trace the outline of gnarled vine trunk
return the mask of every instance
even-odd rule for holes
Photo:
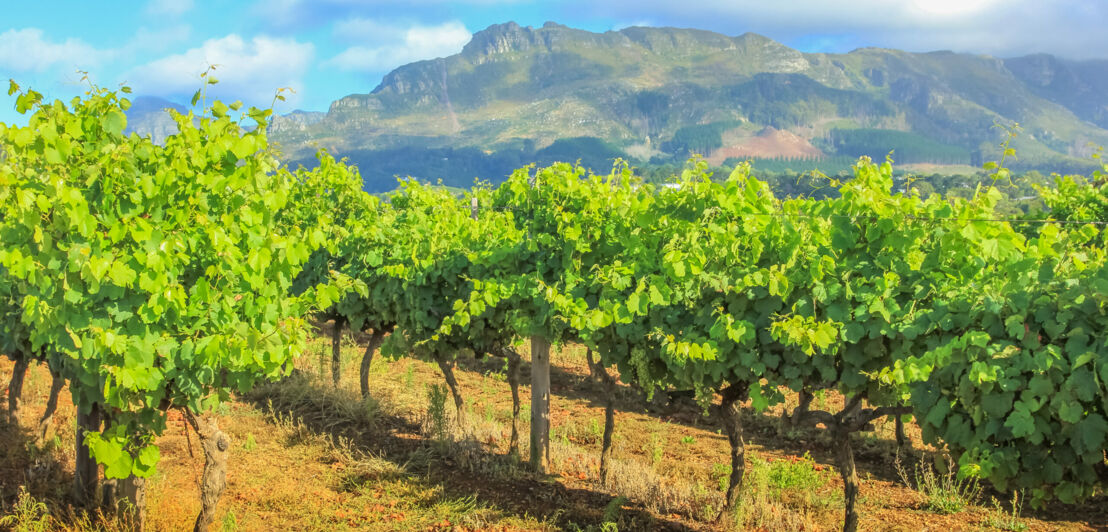
[[[374,330],[370,338],[361,362],[359,375],[359,379],[361,394],[363,398],[368,398],[370,394],[369,381],[369,375],[373,358],[376,352],[384,341],[384,331]]]
[[[459,387],[454,375],[453,370],[454,362],[441,359],[436,357],[436,361],[444,377],[451,392],[456,408],[456,414],[457,426],[465,432],[464,400],[461,395]]]
[[[615,408],[613,395],[615,391],[613,385],[608,390],[605,405],[605,425],[602,440],[602,446],[600,472],[601,481],[606,487],[609,483],[609,477],[612,448],[612,439],[614,431],[614,418]]]
[[[36,431],[36,435],[39,441],[45,440],[47,434],[53,425],[54,417],[57,407],[60,393],[65,384],[65,379],[60,374],[52,373],[52,383],[49,397],[43,414],[39,421]]]
[[[615,381],[598,360],[594,361],[591,349],[586,351],[586,356],[591,372],[603,387],[605,398],[605,423],[602,441],[602,448],[600,464],[600,477],[602,485],[608,485],[611,453],[611,446],[614,429],[614,414],[615,410],[614,399],[616,388]]]
[[[832,431],[832,436],[835,446],[836,463],[844,484],[844,519],[843,532],[853,532],[857,530],[859,517],[855,509],[856,500],[859,492],[858,482],[851,443],[850,431],[835,427]]]
[[[725,497],[725,505],[719,517],[721,521],[728,515],[733,515],[738,506],[742,483],[745,471],[745,444],[743,437],[741,414],[741,404],[745,398],[747,390],[745,385],[732,384],[720,392],[722,396],[720,407],[721,414],[727,433],[731,451],[731,470],[728,487]]]
[[[906,437],[905,426],[901,416],[899,415],[894,416],[895,428],[895,436],[896,444],[898,449],[911,448],[912,446],[911,440]]]
[[[20,422],[22,403],[22,394],[25,377],[29,367],[29,360],[25,355],[21,355],[15,361],[13,371],[8,388],[8,403],[9,423],[18,426]]]
[[[231,442],[229,437],[219,429],[215,419],[206,420],[185,409],[186,418],[198,434],[205,458],[205,463],[201,481],[201,493],[202,509],[196,520],[194,532],[206,532],[214,521],[218,502],[226,486],[227,462]]]
[[[341,343],[343,327],[345,324],[344,319],[336,317],[333,322],[332,337],[332,358],[331,362],[332,378],[334,386],[338,387],[341,379]]]
[[[507,378],[511,391],[513,404],[512,411],[512,421],[511,434],[508,453],[513,456],[519,457],[519,430],[518,430],[520,410],[520,397],[519,390],[520,376],[521,356],[513,349],[509,349],[505,353],[508,361]]]
[[[844,397],[844,409],[837,414],[821,411],[807,411],[801,421],[824,425],[830,431],[835,451],[836,466],[843,480],[844,510],[843,532],[854,532],[858,529],[859,516],[856,510],[856,505],[859,489],[851,441],[851,433],[861,430],[872,430],[872,421],[883,416],[894,415],[902,415],[910,413],[910,408],[903,406],[863,408],[864,397],[856,396],[852,398]]]
[[[806,389],[801,389],[798,395],[798,406],[794,409],[790,415],[786,415],[784,420],[786,429],[793,429],[797,428],[799,421],[809,410],[814,397],[812,393]]]

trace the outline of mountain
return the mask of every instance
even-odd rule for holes
[[[127,127],[124,133],[137,132],[142,135],[150,135],[155,143],[161,143],[169,136],[174,134],[178,131],[176,123],[165,110],[172,109],[182,114],[187,111],[185,107],[162,98],[147,96],[137,96],[132,100],[130,108],[126,111],[127,121]]]
[[[1108,128],[1108,60],[1069,61],[1045,54],[1037,54],[1005,61],[1005,66],[1035,94],[1064,106],[1080,118],[1104,128]]]
[[[325,113],[296,113],[275,119],[270,135],[290,162],[309,164],[320,146],[359,165],[369,191],[392,189],[397,175],[443,180],[448,184],[469,185],[475,177],[497,181],[517,166],[559,158],[579,159],[601,171],[618,155],[643,164],[675,163],[696,152],[716,162],[752,157],[805,159],[866,154],[882,159],[891,148],[900,163],[977,164],[997,156],[1006,131],[993,125],[1020,123],[1015,165],[1054,169],[1086,168],[1091,144],[1108,145],[1108,61],[1070,61],[1043,54],[1009,59],[948,52],[914,53],[869,47],[842,54],[803,53],[752,32],[735,37],[693,29],[632,27],[598,34],[551,23],[535,29],[509,22],[478,31],[458,55],[404,65],[387,74],[372,92],[339,97]]]
[[[269,127],[269,132],[277,135],[284,134],[294,134],[298,132],[304,131],[309,127],[323,120],[327,115],[322,112],[312,112],[299,110],[295,110],[290,113],[274,117]]]
[[[150,135],[155,143],[162,143],[167,136],[177,133],[176,123],[166,110],[171,109],[183,114],[187,112],[187,107],[162,98],[143,95],[135,97],[126,113],[128,125],[124,133],[137,132],[141,135]],[[269,132],[277,135],[294,133],[305,129],[309,126],[322,120],[326,113],[295,110],[287,114],[274,117],[269,127]]]

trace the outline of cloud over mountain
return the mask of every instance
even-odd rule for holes
[[[300,42],[293,39],[260,36],[247,40],[235,33],[221,38],[208,40],[199,46],[178,54],[171,55],[149,62],[134,69],[126,75],[139,93],[161,95],[180,98],[190,95],[201,86],[200,75],[211,65],[218,67],[213,74],[220,82],[208,90],[212,97],[241,98],[254,105],[267,105],[278,88],[291,87],[296,91],[303,87],[303,77],[311,65],[315,52],[313,44]]]
[[[385,24],[372,19],[354,19],[337,23],[335,27],[336,36],[347,41],[356,43],[327,61],[326,65],[345,70],[370,72],[388,69],[419,60],[446,56],[459,52],[471,37],[471,33],[461,22],[453,21],[434,26],[418,25],[399,25]]]
[[[1108,34],[1103,30],[1108,18],[1108,3],[1061,0],[859,0],[851,2],[828,2],[820,0],[799,0],[787,2],[766,2],[755,0],[706,0],[693,6],[664,0],[616,0],[605,2],[572,0],[566,11],[624,21],[650,21],[651,25],[703,28],[731,35],[754,31],[784,42],[813,43],[827,47],[823,51],[844,52],[861,45],[921,51],[948,49],[967,52],[986,53],[1005,57],[1037,52],[1052,53],[1074,58],[1103,57],[1108,49]]]

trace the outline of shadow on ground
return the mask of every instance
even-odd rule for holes
[[[448,497],[475,496],[478,500],[520,517],[534,517],[564,528],[572,524],[580,527],[599,526],[605,521],[604,510],[615,497],[601,491],[570,488],[548,477],[531,473],[513,457],[492,453],[473,440],[453,443],[450,448],[464,449],[465,457],[460,459],[456,452],[443,450],[424,437],[418,424],[398,416],[378,413],[370,428],[355,420],[337,419],[335,413],[342,409],[318,403],[335,394],[319,387],[312,404],[284,401],[281,387],[318,387],[318,383],[296,373],[282,382],[260,387],[244,398],[269,415],[297,422],[315,432],[348,441],[355,449],[382,457],[416,471],[428,481],[442,484]],[[701,530],[679,521],[657,517],[637,504],[623,506],[619,514],[621,528],[640,530],[683,531]]]

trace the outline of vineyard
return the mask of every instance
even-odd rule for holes
[[[1049,211],[1013,219],[996,208],[1009,177],[1002,165],[986,165],[996,179],[967,199],[894,190],[892,165],[861,158],[849,180],[827,179],[835,193],[819,198],[779,198],[744,165],[722,180],[696,159],[668,186],[645,185],[624,164],[601,176],[569,164],[522,168],[497,187],[479,183],[462,194],[410,180],[381,198],[364,192],[358,170],[321,152],[316,169],[281,167],[265,134],[270,111],[212,102],[199,114],[175,115],[179,132],[158,146],[147,137],[124,135],[127,94],[94,87],[83,99],[49,103],[11,83],[28,126],[0,126],[0,350],[14,362],[8,393],[9,426],[19,426],[23,383],[30,367],[44,363],[53,381],[35,436],[46,439],[63,389],[76,409],[72,498],[143,527],[147,480],[158,474],[162,454],[158,440],[183,423],[191,428],[204,461],[197,531],[214,526],[235,448],[214,414],[274,383],[305,379],[305,352],[319,352],[310,365],[340,390],[350,357],[342,353],[348,330],[365,340],[356,364],[357,393],[369,405],[383,381],[403,378],[374,368],[406,359],[439,370],[456,427],[473,425],[458,368],[478,363],[501,366],[511,404],[505,453],[539,476],[553,472],[552,357],[578,347],[588,379],[601,389],[604,424],[597,427],[599,487],[611,487],[616,410],[631,389],[645,397],[686,395],[726,438],[730,462],[718,472],[722,496],[717,512],[696,519],[729,528],[743,512],[754,459],[747,456],[748,409],[775,413],[792,430],[822,429],[842,488],[839,525],[846,531],[875,527],[857,510],[864,495],[854,457],[860,435],[891,419],[898,445],[908,447],[908,431],[952,458],[958,479],[978,479],[998,493],[1025,498],[1029,507],[1101,501],[1108,481],[1108,268],[1103,229],[1108,220],[1108,186],[1100,171],[1089,181],[1066,177],[1039,191]],[[314,324],[327,322],[330,350],[311,349]]]

